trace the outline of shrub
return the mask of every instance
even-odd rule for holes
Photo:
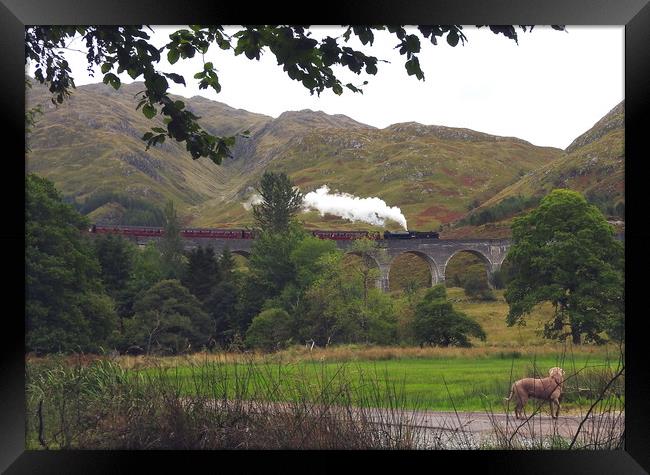
[[[193,349],[198,349],[207,344],[212,332],[212,326],[210,318],[202,308],[200,302],[184,287],[176,280],[163,280],[142,294],[136,302],[134,307],[135,313],[134,317],[126,322],[125,335],[125,341],[130,345],[136,345],[146,350],[146,352],[171,353],[173,354]]]
[[[495,300],[496,298],[494,294],[488,286],[485,280],[480,279],[473,275],[468,277],[464,284],[464,289],[467,296],[471,298],[482,300]]]
[[[481,326],[476,322],[464,314],[453,309],[452,305],[447,299],[445,285],[439,284],[428,291],[421,302],[417,305],[414,322],[414,331],[417,339],[423,344],[429,344],[439,346],[460,346],[467,347],[471,346],[468,336],[475,336],[485,341],[486,335]]]
[[[289,315],[285,310],[277,308],[272,308],[263,311],[254,318],[246,333],[245,345],[250,347],[270,351],[286,348],[290,342],[291,338],[291,320]]]

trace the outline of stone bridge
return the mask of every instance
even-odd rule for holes
[[[380,277],[377,282],[377,286],[385,291],[389,291],[389,278],[391,265],[397,257],[403,254],[415,254],[429,264],[432,285],[443,282],[445,278],[446,267],[453,256],[460,252],[467,251],[477,256],[485,263],[488,278],[488,282],[492,283],[492,276],[495,271],[499,270],[506,256],[511,243],[510,239],[468,239],[454,240],[432,239],[397,239],[393,240],[378,240],[379,248],[369,254],[380,271]],[[227,239],[197,238],[195,239],[184,239],[185,249],[190,250],[201,246],[206,247],[211,246],[219,256],[226,246],[232,253],[249,257],[253,239]],[[336,241],[339,248],[347,252],[351,252],[352,241]],[[137,237],[136,242],[140,245],[144,245],[147,241],[158,238],[142,237]]]

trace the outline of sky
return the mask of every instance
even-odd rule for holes
[[[329,91],[312,96],[302,84],[289,78],[269,50],[257,62],[213,46],[203,59],[199,56],[169,65],[164,57],[157,69],[184,75],[187,87],[171,83],[171,93],[187,97],[198,95],[249,111],[276,117],[286,111],[308,109],[346,115],[360,122],[380,128],[396,123],[409,122],[467,128],[496,135],[518,137],[540,146],[550,146],[564,149],[578,136],[587,130],[624,98],[624,27],[566,26],[566,33],[537,25],[531,33],[518,30],[519,44],[485,28],[463,27],[469,41],[452,48],[442,39],[436,47],[424,39],[419,57],[425,81],[408,76],[404,67],[405,58],[395,49],[398,39],[386,32],[376,32],[373,47],[363,46],[357,39],[348,45],[387,61],[378,63],[378,75],[357,75],[341,68],[333,69],[345,85],[348,81],[358,85],[367,80],[363,95],[346,90],[340,97]],[[98,69],[93,78],[87,73],[84,53],[67,50],[65,54],[77,86],[101,81],[102,76]],[[223,90],[218,94],[212,90],[200,90],[192,75],[202,69],[203,60],[214,62]],[[169,34],[180,27],[169,26],[159,27],[153,26],[152,42],[159,47],[169,42]],[[346,30],[342,26],[311,27],[313,37],[339,36]],[[124,83],[133,82],[127,74],[119,76]]]

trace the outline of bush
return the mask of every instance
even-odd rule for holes
[[[289,315],[285,310],[277,308],[272,308],[263,311],[254,318],[246,333],[245,345],[250,347],[270,351],[286,348],[290,342],[291,338],[291,320]]]
[[[464,284],[464,289],[467,296],[471,298],[482,300],[497,300],[494,294],[488,286],[485,280],[480,279],[475,276],[471,276],[467,278]]]
[[[213,327],[210,318],[202,308],[200,302],[184,287],[176,280],[163,280],[141,294],[134,306],[135,314],[133,318],[125,323],[125,344],[138,346],[149,352],[175,354],[200,348],[207,345],[213,331]]]
[[[464,314],[453,309],[452,304],[448,301],[444,285],[440,284],[427,291],[421,302],[417,304],[414,322],[414,331],[416,338],[422,344],[429,344],[439,346],[458,346],[467,347],[471,346],[468,337],[473,336],[485,340],[486,336],[481,326],[476,322]]]

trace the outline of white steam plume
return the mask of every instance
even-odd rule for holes
[[[406,218],[397,206],[390,207],[382,200],[376,197],[360,198],[347,193],[338,193],[330,194],[328,185],[324,185],[315,191],[309,192],[304,196],[303,207],[307,210],[313,209],[319,211],[322,217],[327,213],[338,216],[354,221],[360,221],[381,226],[389,219],[399,223],[406,231],[407,227]]]
[[[252,205],[256,205],[262,203],[263,199],[261,195],[257,193],[252,194],[247,200],[242,203],[243,207],[248,211],[252,210]]]

